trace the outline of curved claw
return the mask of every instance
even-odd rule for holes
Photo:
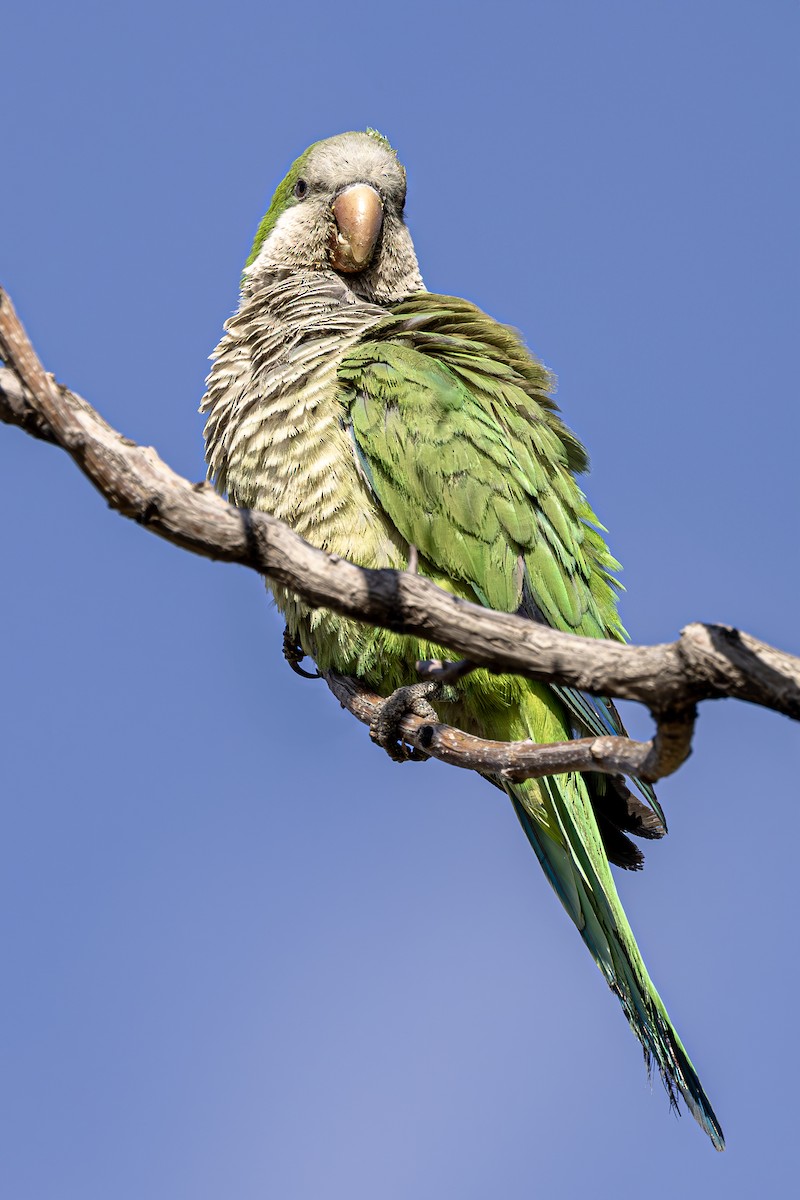
[[[321,677],[320,671],[309,672],[299,665],[306,656],[296,637],[286,625],[283,636],[283,656],[292,670],[301,677],[309,679],[316,679]]]
[[[370,724],[370,735],[373,741],[384,749],[395,762],[426,761],[429,756],[422,751],[409,745],[403,739],[399,727],[404,717],[411,714],[436,723],[440,720],[428,697],[434,698],[441,690],[437,681],[424,681],[419,683],[399,688],[383,701],[377,714]]]

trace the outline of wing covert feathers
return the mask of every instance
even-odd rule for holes
[[[616,609],[616,564],[601,535],[599,523],[573,476],[587,467],[586,453],[561,420],[548,390],[552,383],[549,373],[530,356],[515,333],[488,318],[466,302],[422,293],[398,306],[344,357],[339,373],[355,439],[369,467],[378,499],[403,535],[440,569],[480,588],[491,607],[511,612],[530,604],[551,625],[588,636],[623,636]]]

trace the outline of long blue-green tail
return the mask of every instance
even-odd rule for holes
[[[576,774],[529,781],[507,786],[518,818],[550,882],[576,926],[612,990],[617,994],[629,1023],[643,1047],[648,1070],[655,1061],[674,1108],[680,1094],[699,1124],[705,1129],[717,1151],[724,1149],[723,1133],[693,1065],[669,1019],[666,1009],[649,977],[615,887],[584,780]]]

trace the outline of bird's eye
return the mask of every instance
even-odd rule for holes
[[[298,179],[294,187],[294,196],[299,200],[304,199],[308,191],[308,183],[303,179]]]

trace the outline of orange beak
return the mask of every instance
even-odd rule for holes
[[[383,208],[380,196],[371,186],[364,184],[354,184],[341,193],[332,205],[332,210],[336,223],[336,229],[331,238],[331,264],[335,270],[347,273],[353,273],[363,270],[371,261],[382,226]]]

